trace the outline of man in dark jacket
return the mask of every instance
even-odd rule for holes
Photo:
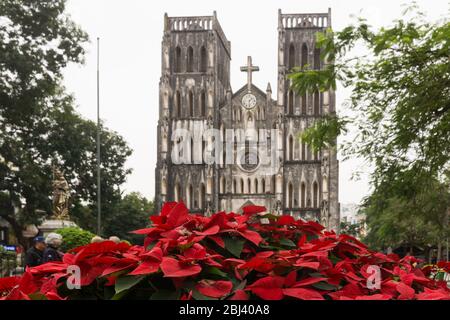
[[[45,241],[44,237],[40,236],[37,237],[33,239],[33,247],[27,250],[25,260],[25,265],[28,267],[33,267],[41,265],[43,262],[43,253],[46,248]]]
[[[44,252],[43,257],[43,262],[62,261],[63,254],[57,249],[61,246],[62,242],[62,236],[59,234],[55,233],[51,233],[46,237],[45,241],[47,245],[47,247]]]

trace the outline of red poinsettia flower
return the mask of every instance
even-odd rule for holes
[[[141,275],[153,273],[158,271],[163,257],[163,253],[161,248],[157,247],[154,247],[153,249],[140,255],[140,256],[143,260],[139,266],[130,273],[128,274],[131,275]]]
[[[112,286],[124,276],[138,276],[151,274],[156,281],[140,283],[147,286],[149,294],[167,291],[166,284],[182,299],[198,299],[196,293],[215,299],[246,300],[252,298],[276,300],[283,299],[321,300],[326,299],[340,300],[431,299],[450,299],[450,291],[444,281],[436,281],[432,278],[435,273],[449,268],[447,261],[421,270],[418,266],[420,260],[412,257],[400,258],[393,254],[388,255],[370,250],[363,244],[353,237],[326,230],[316,222],[297,220],[290,216],[270,217],[263,222],[254,216],[266,211],[264,207],[253,206],[244,208],[242,214],[219,212],[209,217],[190,215],[184,203],[166,203],[158,216],[151,216],[152,226],[134,233],[145,235],[144,246],[131,246],[124,243],[118,244],[108,241],[76,248],[64,256],[63,262],[46,264],[33,268],[28,268],[23,276],[0,279],[0,299],[27,299],[44,296],[50,300],[68,299],[75,290],[71,291],[65,296],[59,296],[59,289],[67,275],[66,270],[69,265],[80,266],[82,287],[93,286],[101,291],[103,287]],[[378,266],[381,272],[381,288],[369,289],[366,282],[373,274],[367,270],[373,265]],[[170,278],[171,281],[160,281],[159,277]],[[240,282],[236,289],[232,289],[235,282]],[[130,289],[129,296],[133,296],[133,289]],[[236,241],[229,242],[230,236]]]

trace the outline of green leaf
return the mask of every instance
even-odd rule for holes
[[[205,273],[214,275],[218,276],[222,278],[228,278],[228,274],[222,271],[216,267],[209,267],[205,269]]]
[[[280,240],[280,245],[288,247],[296,247],[296,245],[293,241],[289,239],[284,238]]]
[[[124,276],[126,277],[118,278],[116,281],[115,286],[115,290],[116,294],[118,294],[122,292],[131,288],[137,284],[142,280],[146,277],[145,276],[141,276],[135,277],[137,276]]]
[[[320,290],[336,290],[336,287],[332,285],[325,282],[319,282],[312,285],[312,286]]]
[[[198,292],[197,290],[193,289],[192,292],[192,297],[196,300],[218,300],[218,299],[205,296]]]
[[[235,284],[233,292],[234,291],[238,290],[242,290],[246,287],[247,281],[248,280],[243,280],[245,281],[239,282],[236,286]]]
[[[121,292],[114,295],[114,296],[110,299],[115,301],[118,300],[122,300],[123,297],[127,295],[129,291],[127,290],[125,290]]]
[[[224,237],[225,248],[236,257],[239,258],[241,254],[245,241],[240,239],[228,237]]]
[[[38,293],[33,293],[28,295],[31,300],[48,300],[46,296],[44,294],[37,292]]]

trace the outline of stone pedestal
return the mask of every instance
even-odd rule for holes
[[[45,237],[50,233],[54,232],[59,229],[69,227],[77,227],[77,226],[74,222],[69,220],[49,219],[50,220],[46,220],[39,226],[39,230],[43,233],[44,238]]]

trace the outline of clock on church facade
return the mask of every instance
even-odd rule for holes
[[[300,96],[291,90],[287,75],[295,67],[323,68],[324,62],[320,60],[320,50],[315,47],[315,34],[331,26],[331,10],[322,14],[288,14],[278,13],[278,62],[278,79],[276,92],[272,92],[271,84],[263,91],[252,82],[258,69],[249,56],[240,71],[247,73],[247,82],[236,91],[231,88],[230,76],[231,45],[220,25],[215,12],[212,16],[172,17],[165,15],[162,48],[162,73],[160,83],[160,96],[159,119],[157,131],[158,147],[158,157],[155,173],[156,205],[159,210],[165,201],[184,201],[191,212],[205,215],[221,210],[238,212],[244,206],[249,204],[262,205],[275,214],[287,214],[299,218],[317,220],[329,228],[338,229],[339,221],[338,182],[338,161],[335,149],[326,149],[316,153],[299,139],[301,132],[325,115],[335,112],[335,92],[316,93]],[[214,137],[201,137],[204,133],[215,129],[217,133]]]

